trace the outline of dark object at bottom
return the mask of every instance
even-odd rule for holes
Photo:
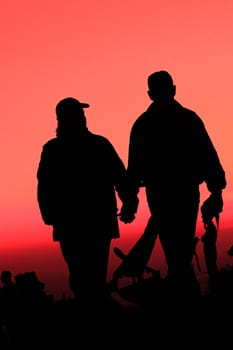
[[[201,239],[202,243],[203,241],[204,256],[208,274],[209,274],[210,278],[214,277],[218,272],[217,261],[217,251],[216,247],[217,235],[217,228],[213,221],[209,221],[211,222],[205,225],[205,232]]]
[[[127,301],[134,304],[143,305],[151,303],[153,300],[157,299],[156,297],[163,294],[165,282],[160,277],[160,273],[158,270],[152,277],[146,278],[136,283],[133,283],[127,286],[118,289],[117,291],[120,296],[121,297]]]
[[[201,295],[201,291],[199,283],[195,277],[191,272],[189,276],[183,276],[183,278],[179,280],[173,281],[169,280],[169,278],[161,278],[158,270],[157,273],[150,277],[144,279],[140,281],[118,289],[117,291],[121,298],[122,298],[128,302],[133,303],[139,306],[145,307],[150,309],[154,307],[158,310],[158,309],[166,307],[174,306],[178,306],[182,303],[189,303],[186,305],[192,305],[198,301],[200,301]]]
[[[113,291],[118,289],[118,279],[124,277],[132,277],[134,282],[139,282],[144,279],[143,275],[145,271],[153,274],[157,274],[157,271],[147,265],[154,247],[157,236],[155,232],[153,223],[153,219],[154,218],[150,217],[147,224],[143,234],[142,235],[127,255],[122,252],[118,247],[114,248],[114,252],[122,261],[122,262],[113,274],[113,277],[109,284],[109,289]]]
[[[233,256],[233,244],[228,251],[228,255],[231,256]]]

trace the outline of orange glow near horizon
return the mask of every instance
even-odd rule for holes
[[[45,250],[50,248],[56,259],[50,266],[56,268],[57,258],[63,267],[57,248],[52,241],[51,229],[42,223],[36,200],[36,172],[42,144],[55,135],[56,121],[54,107],[62,97],[72,96],[89,103],[91,107],[86,111],[88,126],[91,131],[102,134],[110,139],[126,165],[129,133],[132,124],[136,118],[150,103],[147,93],[146,78],[153,71],[166,68],[172,75],[177,88],[177,100],[198,113],[203,120],[217,149],[226,173],[228,183],[224,195],[225,206],[221,218],[221,247],[233,243],[232,233],[233,227],[232,215],[233,207],[233,157],[232,152],[233,108],[232,104],[233,58],[232,42],[233,28],[232,22],[233,4],[230,0],[204,1],[188,2],[184,0],[173,1],[143,0],[127,0],[122,3],[104,0],[100,2],[93,0],[41,1],[35,4],[29,0],[15,1],[2,4],[0,25],[1,33],[1,133],[0,229],[1,236],[0,259],[0,271],[10,266],[15,272],[26,266],[39,269],[43,279],[45,268],[43,262],[34,264],[35,259],[25,253],[25,249],[39,251],[35,255],[39,260]],[[142,200],[138,217],[131,226],[121,224],[121,239],[115,244],[131,246],[143,229],[148,213],[146,203]],[[207,193],[203,185],[202,199]],[[198,230],[203,228],[199,219]]]

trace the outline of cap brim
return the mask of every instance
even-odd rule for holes
[[[80,104],[82,108],[86,108],[90,107],[90,105],[86,103],[80,103]]]

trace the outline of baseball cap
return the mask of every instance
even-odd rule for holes
[[[90,107],[91,106],[87,103],[81,102],[77,99],[72,97],[66,97],[58,102],[56,106],[56,112],[58,119],[63,115],[65,115],[74,114],[74,113],[79,111],[82,109]]]

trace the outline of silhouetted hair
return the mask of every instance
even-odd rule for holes
[[[171,76],[167,71],[166,71],[163,70],[152,73],[148,78],[148,86],[150,91],[153,91],[159,89],[164,89],[171,88],[173,85],[173,80]]]

